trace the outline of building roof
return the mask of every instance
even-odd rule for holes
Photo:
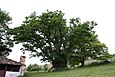
[[[19,62],[15,61],[11,59],[9,59],[6,57],[1,57],[0,55],[0,64],[4,64],[13,65],[24,65]]]

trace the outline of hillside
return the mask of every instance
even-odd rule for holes
[[[71,70],[60,72],[34,72],[28,73],[30,77],[115,77],[115,62],[113,63],[107,64],[98,66],[94,66],[84,67],[78,68]]]

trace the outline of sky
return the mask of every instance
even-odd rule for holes
[[[7,11],[12,18],[12,24],[9,26],[12,28],[19,26],[23,23],[21,22],[24,21],[24,17],[28,16],[35,11],[39,15],[41,15],[42,12],[46,12],[47,8],[50,11],[60,10],[65,14],[64,19],[65,17],[68,21],[71,18],[75,18],[79,17],[82,21],[93,21],[97,22],[98,25],[95,28],[96,34],[98,34],[98,37],[100,41],[106,44],[109,50],[109,53],[114,54],[115,54],[114,48],[115,42],[115,9],[114,10],[115,4],[115,0],[0,0],[0,8],[3,10]],[[21,45],[16,45],[12,48],[13,52],[7,57],[14,60],[19,61],[20,57],[22,54],[21,50],[20,52]],[[40,60],[37,58],[29,58],[29,52],[25,54],[26,58],[26,65],[37,63],[37,64],[41,64]]]

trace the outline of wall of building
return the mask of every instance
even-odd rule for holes
[[[16,77],[20,75],[20,72],[18,72],[6,71],[5,77]]]

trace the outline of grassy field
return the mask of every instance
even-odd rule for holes
[[[113,63],[108,64],[97,66],[91,66],[78,68],[71,70],[64,71],[60,72],[34,72],[28,73],[30,77],[115,77],[115,62]]]

